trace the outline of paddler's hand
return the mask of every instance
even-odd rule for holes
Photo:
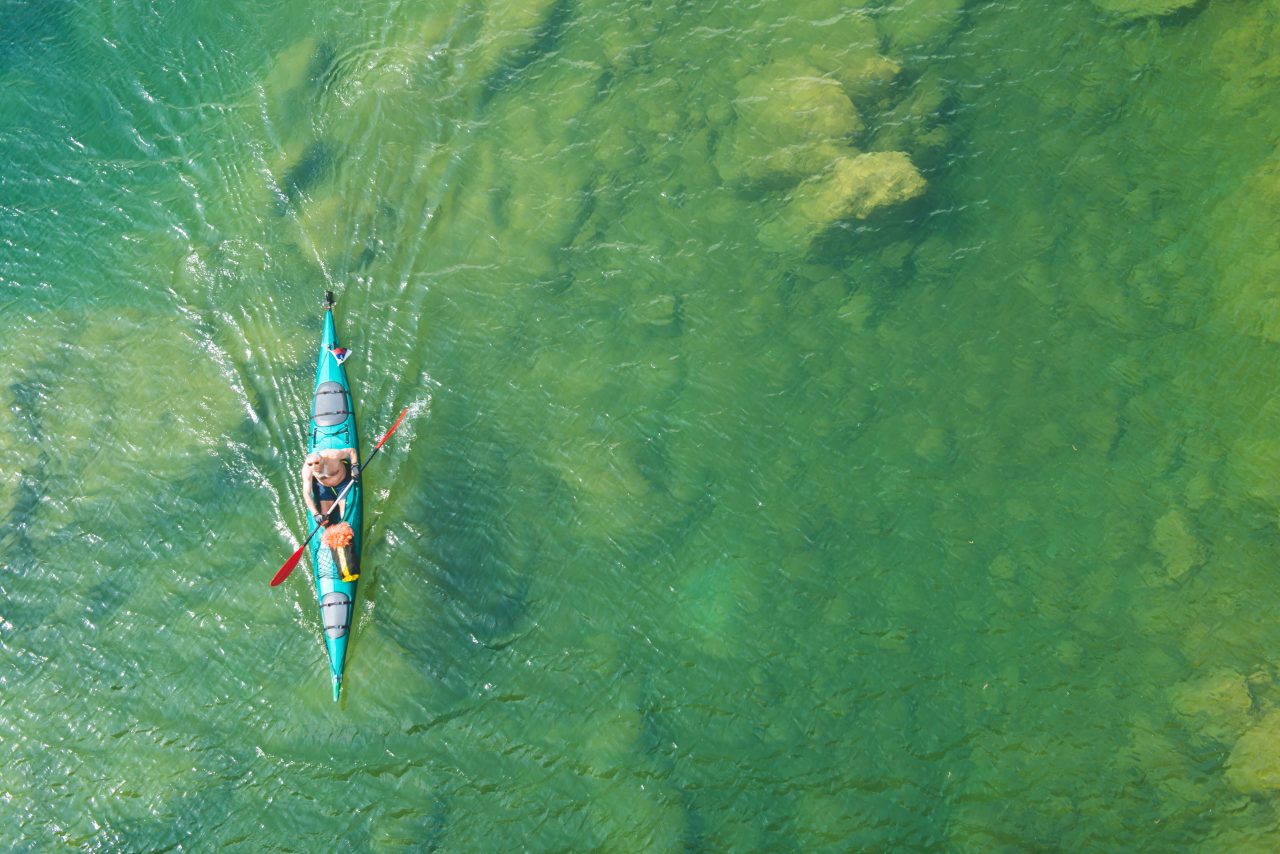
[[[317,524],[322,527],[327,525],[328,516],[324,513],[318,512],[314,514],[314,519]]]
[[[350,475],[353,480],[359,479],[361,471],[359,464],[352,464],[350,471]]]

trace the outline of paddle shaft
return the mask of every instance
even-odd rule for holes
[[[325,526],[318,524],[308,535],[298,549],[286,562],[272,579],[269,586],[277,586],[287,578],[299,561],[303,552],[317,532]],[[359,467],[361,475],[383,446],[399,426],[406,416],[408,411],[406,407],[389,430],[380,439],[364,464]],[[337,506],[341,503],[357,480],[351,478],[333,501],[333,506]]]

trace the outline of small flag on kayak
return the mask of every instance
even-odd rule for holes
[[[332,348],[330,352],[340,366],[346,360],[350,353],[350,351],[346,348],[338,347],[336,348]]]

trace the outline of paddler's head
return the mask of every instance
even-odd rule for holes
[[[307,455],[305,462],[307,466],[315,467],[319,467],[323,464],[323,459],[319,453],[314,453],[314,452]]]

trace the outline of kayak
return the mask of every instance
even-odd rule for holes
[[[311,557],[324,637],[329,659],[334,702],[339,700],[356,594],[362,536],[362,492],[360,479],[355,479],[345,497],[345,511],[341,517],[350,527],[352,538],[348,546],[331,549],[317,533],[318,523],[308,515]],[[334,298],[332,292],[326,292],[322,334],[317,363],[308,452],[329,449],[359,448],[353,401],[344,364],[347,351],[340,346],[333,315]],[[331,526],[337,522],[335,509],[329,520]]]

